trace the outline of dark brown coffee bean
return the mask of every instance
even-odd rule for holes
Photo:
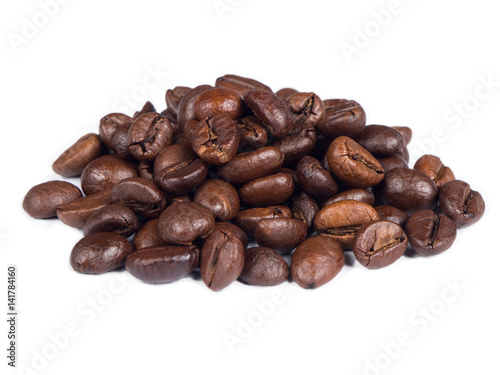
[[[221,179],[234,185],[242,185],[259,178],[264,177],[276,172],[282,165],[284,160],[284,155],[278,148],[271,146],[260,148],[254,151],[236,155],[233,159],[226,164],[218,168],[218,173]]]
[[[249,149],[255,149],[263,147],[267,144],[268,138],[268,134],[267,130],[263,124],[256,118],[252,116],[248,116],[241,119],[235,121],[236,126],[237,125],[240,136],[240,150],[246,151]]]
[[[309,238],[300,244],[292,256],[291,265],[291,277],[300,287],[308,289],[315,289],[331,281],[342,269],[345,263],[345,256],[342,248],[337,241],[329,237],[316,236]]]
[[[189,91],[183,96],[179,104],[177,114],[177,121],[180,131],[183,131],[185,125],[187,121],[195,117],[194,112],[196,99],[203,93],[209,90],[213,89],[213,87],[209,85],[200,85]]]
[[[64,181],[50,181],[35,186],[28,191],[24,198],[22,206],[25,211],[33,218],[49,218],[57,216],[57,208],[62,205],[73,201],[82,197],[82,193],[79,188],[74,185]]]
[[[299,123],[310,125],[314,127],[323,119],[325,112],[325,107],[319,96],[313,93],[305,93],[299,92],[292,95],[286,99],[286,104],[295,116],[295,121]]]
[[[139,176],[148,180],[153,181],[154,181],[154,163],[152,162],[148,162],[142,161],[139,165],[138,170]]]
[[[191,245],[194,240],[199,237],[207,237],[212,231],[215,224],[215,220],[213,215],[208,209],[197,203],[193,202],[187,202],[183,203],[175,203],[168,207],[161,215],[159,219],[159,232],[162,239],[169,243],[183,245]]]
[[[210,210],[216,219],[227,221],[233,219],[239,211],[240,205],[240,199],[237,190],[230,184],[221,180],[210,179],[205,181],[197,190],[194,197],[194,201],[200,204]]]
[[[285,138],[273,140],[272,145],[280,149],[285,156],[285,159],[283,165],[288,166],[294,166],[298,161],[311,152],[315,145],[316,141],[316,132],[312,125],[304,123],[297,123]]]
[[[191,134],[191,142],[193,149],[200,158],[210,164],[215,165],[221,165],[226,163],[233,159],[237,152],[239,147],[239,140],[240,138],[238,129],[234,121],[229,116],[221,115],[199,121]]]
[[[409,168],[408,164],[404,158],[398,154],[395,154],[395,155],[383,157],[378,157],[377,159],[386,173],[393,169],[400,168]]]
[[[407,220],[408,220],[408,216],[405,212],[398,209],[392,206],[381,205],[374,208],[377,212],[380,220],[385,220],[393,222],[404,228],[405,228]]]
[[[397,154],[401,152],[405,146],[405,141],[401,133],[395,129],[384,125],[367,125],[356,139],[358,143],[372,154],[379,156],[389,156]]]
[[[219,231],[226,234],[230,235],[239,239],[243,245],[244,250],[248,247],[248,238],[244,231],[239,227],[236,225],[226,222],[216,222],[216,223],[214,227],[214,231]]]
[[[196,159],[196,156],[191,147],[186,145],[180,144],[175,144],[166,147],[159,153],[154,162],[153,174],[155,177],[159,175],[161,171],[166,168],[182,162],[191,161]]]
[[[202,246],[200,270],[202,280],[212,291],[219,291],[227,287],[239,277],[243,270],[244,264],[244,248],[239,238],[233,235],[229,232],[224,232],[219,230],[211,233]]]
[[[149,101],[147,101],[144,105],[140,111],[135,112],[133,119],[134,120],[138,119],[138,118],[147,113],[155,113],[156,111],[156,110],[153,104]]]
[[[405,163],[409,163],[410,161],[409,151],[407,147],[404,147],[402,151],[399,153],[397,154],[400,156],[407,162]]]
[[[81,180],[82,189],[86,196],[109,190],[118,182],[124,179],[138,176],[137,172],[131,165],[114,155],[104,155],[91,162],[87,165],[82,173]]]
[[[390,221],[375,221],[364,225],[356,234],[353,245],[353,253],[360,264],[370,269],[377,269],[391,265],[396,261],[405,253],[408,243],[408,239],[402,228],[398,225]]]
[[[293,170],[288,168],[282,167],[277,170],[278,173],[286,173],[291,175],[293,179],[295,186],[298,186],[297,173]]]
[[[344,200],[329,205],[320,210],[314,221],[315,228],[318,234],[329,236],[338,241],[344,249],[352,249],[354,238],[361,226],[372,221],[380,220],[378,214],[372,206],[362,202],[351,200]]]
[[[103,232],[112,232],[123,236],[127,238],[136,232],[139,228],[139,222],[133,211],[121,204],[110,204],[92,213],[87,219],[83,228],[83,232],[85,236],[96,233]]]
[[[115,233],[106,232],[102,232],[89,235],[80,240],[74,247],[71,253],[70,260],[70,264],[75,271],[86,274],[101,274],[121,267],[124,265],[127,258],[134,250],[133,246],[122,236]]]
[[[74,144],[59,156],[59,158],[53,163],[52,168],[58,174],[65,177],[74,177],[80,175],[87,164],[101,155],[102,150],[101,143],[99,136],[93,133],[89,133],[81,138]]]
[[[185,195],[200,185],[205,179],[208,173],[208,168],[205,162],[200,159],[195,159],[177,163],[161,170],[155,177],[156,182],[166,193],[176,195]]]
[[[318,160],[310,156],[304,156],[297,165],[297,177],[300,187],[307,193],[317,198],[327,198],[337,193],[338,189],[338,185],[330,172],[324,168]]]
[[[406,227],[406,232],[412,247],[419,255],[426,256],[437,255],[449,249],[453,244],[457,235],[457,227],[451,219],[444,215],[436,215],[432,210],[426,209],[414,213],[408,220]]]
[[[138,118],[131,126],[128,132],[128,145],[130,153],[138,160],[152,162],[162,149],[170,144],[173,138],[173,130],[169,121],[158,114],[153,112],[144,114]]]
[[[324,106],[325,104],[325,109],[333,109],[338,110],[350,108],[359,106],[361,105],[357,102],[353,100],[345,99],[325,99],[327,100],[323,100]]]
[[[316,201],[311,197],[307,194],[303,192],[298,192],[291,197],[290,202],[290,207],[292,211],[294,218],[301,220],[306,224],[309,233],[312,233],[314,230],[313,222],[315,217],[319,211],[319,207]]]
[[[279,173],[251,181],[239,189],[239,195],[243,201],[252,206],[262,206],[277,205],[282,203],[289,199],[293,193],[294,187],[293,177],[287,173]]]
[[[407,145],[411,142],[412,136],[412,132],[411,128],[404,126],[394,126],[393,128],[400,132],[403,137],[405,141],[406,146]]]
[[[289,279],[289,268],[285,259],[273,249],[262,247],[255,247],[245,251],[245,256],[244,269],[239,278],[246,283],[251,285],[262,286],[273,286],[281,284]]]
[[[379,184],[384,178],[384,171],[375,157],[369,152],[352,139],[343,136],[335,139],[331,144],[327,152],[328,163],[335,177],[336,177],[350,186],[360,188],[367,188]]]
[[[117,129],[125,125],[127,126],[133,122],[132,118],[124,114],[118,113],[111,113],[104,117],[100,120],[99,131],[99,136],[102,141],[108,148],[113,149],[114,145],[112,141],[113,136]]]
[[[155,246],[165,246],[169,244],[161,239],[159,232],[158,223],[158,219],[154,219],[145,223],[134,236],[132,243],[136,250],[147,248]]]
[[[220,115],[224,115],[230,117],[232,120],[242,116],[244,108],[243,107],[243,100],[240,94],[232,90],[221,88],[215,88],[202,93],[196,100],[194,110],[194,117],[199,120]]]
[[[133,161],[138,160],[130,153],[129,146],[129,141],[128,134],[133,122],[124,125],[116,129],[116,131],[114,132],[110,142],[110,150],[117,156],[121,159],[129,161]]]
[[[325,113],[323,119],[317,124],[317,130],[327,139],[332,140],[341,136],[346,136],[352,138],[356,138],[364,128],[366,124],[366,114],[362,107],[357,103],[353,101],[346,101],[333,105],[329,101],[325,101]]]
[[[166,206],[166,197],[156,185],[154,182],[138,177],[133,177],[118,182],[111,190],[111,199],[112,203],[119,203],[131,209],[139,218],[149,219],[158,218],[165,208]]]
[[[66,225],[80,229],[83,229],[85,223],[89,216],[94,212],[111,203],[111,192],[109,190],[103,192],[76,199],[68,203],[60,205],[57,209],[57,216]]]
[[[199,261],[199,249],[195,246],[156,246],[143,249],[130,254],[126,260],[125,266],[129,273],[141,281],[152,284],[170,283],[181,279],[192,273],[196,267]]]
[[[287,99],[291,96],[296,93],[298,93],[298,91],[292,88],[284,88],[282,89],[281,89],[275,93],[282,101],[286,102]]]
[[[169,196],[167,199],[167,206],[171,205],[175,203],[192,202],[193,200],[192,192],[187,194],[178,196]]]
[[[443,185],[439,194],[439,203],[442,210],[446,215],[454,221],[459,228],[467,227],[477,222],[483,217],[485,209],[485,203],[480,193],[471,189],[469,184],[463,181],[458,180],[454,180]]]
[[[259,222],[255,231],[255,238],[259,246],[268,247],[276,250],[281,254],[288,253],[305,240],[307,236],[307,225],[302,220],[291,218],[271,218],[269,219],[263,219]]]
[[[428,176],[419,171],[410,169],[397,168],[388,172],[379,187],[382,202],[386,205],[390,205],[405,211],[424,209],[430,209],[434,208],[437,202],[438,194],[438,190],[436,186]]]
[[[180,103],[182,99],[188,92],[192,90],[191,88],[182,86],[178,86],[173,89],[167,90],[165,99],[166,101],[168,111],[177,119],[178,108]]]
[[[455,180],[455,176],[450,168],[444,165],[439,157],[432,155],[423,155],[415,164],[414,169],[420,171],[424,173],[435,183],[437,188],[439,189],[445,184],[450,181]]]
[[[271,92],[262,90],[252,90],[247,93],[244,98],[245,104],[250,108],[253,113],[268,129],[273,136],[277,138],[283,138],[291,131],[294,123],[294,118],[292,113],[284,102]]]
[[[247,235],[253,237],[258,224],[262,219],[269,218],[279,218],[283,217],[290,218],[292,217],[292,211],[288,207],[284,206],[268,206],[270,207],[254,208],[241,211],[236,215],[235,220],[236,225],[240,227]]]
[[[271,92],[273,91],[267,86],[256,80],[235,75],[228,74],[218,78],[215,85],[217,87],[229,89],[237,92],[243,97],[250,91],[255,89],[259,89]]]
[[[372,206],[374,204],[375,200],[374,194],[370,191],[365,189],[352,189],[337,194],[329,198],[323,203],[322,207],[325,207],[332,203],[333,203],[345,200],[353,200],[363,202]]]

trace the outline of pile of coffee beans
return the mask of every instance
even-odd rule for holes
[[[54,162],[52,170],[64,177],[81,176],[81,189],[66,181],[50,181],[33,187],[26,195],[22,207],[34,218],[58,217],[64,224],[82,229],[84,236],[71,251],[70,264],[79,273],[99,274],[125,266],[132,275],[147,283],[170,283],[198,271],[204,283],[214,291],[222,290],[238,279],[247,284],[265,286],[277,285],[291,279],[304,288],[316,288],[332,280],[345,265],[345,251],[351,250],[360,264],[373,270],[395,263],[410,248],[421,256],[436,255],[449,249],[457,237],[457,228],[471,226],[483,216],[485,205],[481,195],[464,182],[456,179],[452,171],[437,156],[424,155],[410,169],[407,145],[412,137],[411,128],[400,126],[366,125],[365,110],[355,100],[335,99],[323,100],[314,93],[285,88],[275,92],[256,80],[233,75],[217,78],[215,86],[177,87],[166,92],[166,109],[161,113],[149,102],[131,117],[120,113],[111,113],[101,119],[98,134],[88,134],[79,139]],[[249,239],[255,240],[259,247],[248,248]]]

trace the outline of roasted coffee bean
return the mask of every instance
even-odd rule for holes
[[[385,178],[379,186],[379,190],[382,200],[385,205],[390,205],[405,211],[424,209],[430,209],[434,208],[437,202],[438,194],[438,190],[436,186],[428,176],[421,172],[416,170],[400,168],[397,168],[390,171],[386,174]]]
[[[432,210],[424,209],[413,214],[408,220],[406,226],[406,230],[412,249],[420,255],[425,256],[437,255],[449,249],[453,244],[457,235],[457,226],[451,219],[444,215],[436,215]]]
[[[154,219],[145,223],[134,236],[132,243],[136,250],[147,248],[155,246],[165,246],[169,244],[162,240],[159,233],[158,223],[158,219]]]
[[[136,169],[126,162],[113,155],[104,155],[91,162],[87,165],[82,173],[81,180],[82,189],[86,196],[109,190],[118,182],[124,179],[138,176]]]
[[[402,211],[397,208],[392,206],[381,205],[374,208],[377,212],[380,220],[385,220],[393,222],[397,224],[403,228],[405,228],[408,219],[408,215],[403,211]]]
[[[153,104],[149,101],[147,101],[144,105],[140,111],[135,112],[134,117],[133,115],[133,120],[135,120],[142,116],[143,114],[150,113],[155,113],[156,111],[156,110]]]
[[[268,129],[273,136],[277,138],[283,138],[291,131],[294,123],[294,117],[292,113],[284,102],[271,92],[263,90],[252,90],[247,93],[244,98],[245,103],[253,113]]]
[[[238,92],[243,98],[250,90],[258,89],[267,91],[272,92],[272,90],[267,86],[256,80],[235,75],[228,74],[218,78],[215,85],[216,87],[229,89]]]
[[[380,220],[378,214],[372,206],[362,202],[351,200],[345,200],[333,203],[321,209],[314,221],[315,228],[318,234],[329,236],[338,241],[344,249],[352,249],[354,238],[361,226],[372,221]]]
[[[231,118],[225,115],[220,115],[199,121],[191,134],[191,142],[193,149],[200,158],[210,164],[215,165],[221,165],[226,163],[233,159],[237,152],[239,147],[239,132],[236,124]]]
[[[114,147],[112,140],[113,136],[117,129],[127,124],[127,126],[133,122],[132,118],[124,114],[118,113],[111,113],[104,117],[100,120],[99,129],[99,136],[102,141],[108,148],[113,149]]]
[[[338,185],[330,172],[324,168],[318,160],[310,156],[304,156],[297,165],[297,179],[301,188],[307,193],[317,198],[325,198],[330,197],[338,192]]]
[[[325,101],[325,113],[323,119],[317,124],[317,130],[327,139],[332,140],[338,137],[345,136],[352,138],[356,138],[363,130],[366,124],[366,114],[362,107],[357,103],[353,101],[344,101],[342,102]]]
[[[239,195],[243,201],[252,206],[260,206],[277,205],[282,203],[289,199],[293,193],[294,187],[293,177],[287,173],[278,173],[276,174],[260,178],[249,182],[239,189]]]
[[[305,93],[299,92],[292,95],[286,99],[286,104],[295,116],[295,121],[299,123],[310,125],[314,127],[323,119],[325,112],[325,107],[319,96],[313,93]]]
[[[139,165],[138,170],[139,176],[148,180],[153,181],[154,181],[154,163],[152,162],[148,162],[142,161]]]
[[[191,88],[182,86],[178,86],[173,89],[167,90],[165,99],[166,101],[168,111],[177,119],[178,108],[180,103],[182,99],[188,92],[192,90]]]
[[[112,232],[121,235],[125,237],[129,237],[139,229],[139,222],[133,211],[127,207],[121,204],[110,204],[99,209],[92,213],[87,219],[83,228],[83,232],[85,236],[95,233],[104,232]]]
[[[213,231],[219,231],[226,234],[231,235],[239,239],[243,245],[244,250],[248,247],[248,237],[243,230],[236,225],[226,222],[216,222],[215,226]]]
[[[230,232],[226,232],[218,230],[211,233],[206,240],[203,245],[201,253],[201,258],[200,271],[203,282],[213,291],[219,291],[227,287],[241,275],[244,265],[244,248],[242,243],[239,238],[235,236]]]
[[[282,101],[286,102],[287,99],[294,94],[298,93],[298,91],[292,88],[285,88],[281,89],[275,93]]]
[[[341,246],[333,238],[321,236],[316,236],[309,238],[300,244],[292,256],[290,269],[292,278],[300,287],[308,289],[315,289],[331,281],[342,269],[345,263],[345,256]]]
[[[386,173],[393,169],[400,168],[409,168],[408,164],[404,158],[398,154],[395,154],[395,155],[383,157],[378,157],[377,159],[385,172]]]
[[[314,199],[304,192],[298,192],[293,195],[290,200],[290,206],[294,218],[304,221],[308,229],[308,232],[311,233],[314,231],[313,222],[315,217],[319,211],[319,207],[317,203]]]
[[[403,137],[405,141],[406,146],[407,145],[411,142],[412,136],[412,132],[411,128],[404,126],[394,126],[393,128],[400,132]]]
[[[210,210],[216,219],[227,221],[233,219],[239,211],[240,205],[240,199],[237,190],[230,184],[221,180],[210,179],[205,181],[197,190],[194,197],[194,201],[200,204]]]
[[[285,259],[273,249],[262,247],[255,247],[245,251],[244,269],[239,278],[246,283],[251,285],[262,286],[273,286],[281,284],[289,279],[289,267]]]
[[[81,138],[74,144],[60,155],[57,160],[53,163],[52,168],[58,174],[65,177],[74,177],[80,175],[87,164],[101,155],[102,149],[101,142],[99,136],[93,133],[89,133]]]
[[[194,202],[186,202],[182,203],[175,203],[168,207],[161,215],[159,219],[159,232],[162,239],[169,243],[183,245],[190,245],[197,237],[207,237],[212,231],[215,224],[215,220],[213,215],[206,207]]]
[[[60,205],[57,209],[57,216],[66,225],[80,229],[83,229],[85,223],[89,216],[94,212],[111,203],[111,191],[109,190],[103,192],[76,199],[68,203]]]
[[[73,269],[77,272],[87,274],[101,274],[121,267],[124,265],[127,258],[134,250],[133,246],[122,236],[115,233],[106,232],[102,232],[89,235],[80,240],[74,247],[71,253],[70,259],[70,263]]]
[[[82,197],[82,193],[79,188],[74,185],[64,181],[50,181],[35,186],[29,190],[25,196],[22,204],[23,208],[31,217],[39,219],[55,217],[57,214],[57,208],[62,205],[73,201]]]
[[[129,131],[133,123],[131,122],[120,127],[114,132],[110,142],[110,150],[115,154],[121,159],[129,161],[133,161],[138,160],[130,153],[129,146],[129,139],[128,137]]]
[[[285,157],[283,165],[288,166],[293,166],[303,157],[310,153],[314,147],[316,142],[316,131],[312,125],[304,123],[296,123],[287,136],[281,139],[277,139],[272,142],[272,146],[279,148],[283,153]]]
[[[195,159],[177,163],[162,170],[155,177],[156,182],[166,193],[176,195],[185,195],[200,185],[205,179],[208,173],[208,168],[205,162],[200,159]]]
[[[199,120],[220,115],[224,115],[230,117],[232,120],[242,116],[244,110],[243,105],[243,100],[240,94],[232,90],[223,88],[215,88],[202,93],[196,100],[194,110],[194,117]]]
[[[288,253],[305,240],[307,236],[307,226],[304,221],[292,218],[271,218],[269,219],[263,219],[259,222],[255,231],[255,238],[259,246],[268,247],[276,250],[281,254]]]
[[[345,99],[327,99],[323,101],[323,102],[325,106],[325,109],[333,109],[338,110],[350,108],[359,106],[361,105],[357,102],[353,100]]]
[[[139,218],[148,219],[158,218],[165,208],[166,206],[166,197],[156,185],[154,182],[138,177],[133,177],[118,182],[111,190],[111,199],[112,203],[119,203],[131,209]]]
[[[369,152],[352,139],[343,136],[335,139],[331,144],[327,152],[327,157],[328,163],[335,177],[336,177],[351,187],[366,188],[374,186],[384,179],[384,171],[375,157]]]
[[[125,265],[128,272],[141,281],[152,284],[158,284],[174,282],[187,276],[193,272],[199,261],[199,249],[195,246],[156,246],[142,249],[131,254],[127,257]]]
[[[374,194],[370,191],[365,189],[353,189],[344,191],[333,196],[329,198],[323,203],[322,207],[325,207],[332,203],[333,203],[345,200],[353,200],[363,202],[372,206],[374,204],[375,200]]]
[[[200,85],[189,91],[185,94],[180,101],[178,108],[177,115],[177,121],[180,131],[183,131],[184,127],[188,120],[194,118],[195,104],[197,98],[203,93],[209,90],[213,89],[213,87],[209,85]]]
[[[191,161],[196,159],[196,155],[193,151],[190,146],[185,145],[181,144],[175,144],[166,147],[161,151],[155,159],[154,164],[153,174],[155,177],[159,175],[161,171],[166,168],[182,162]]]
[[[267,130],[263,124],[256,118],[252,116],[248,116],[241,119],[235,121],[240,135],[240,150],[245,151],[249,149],[255,149],[263,147],[267,144],[268,140],[268,134]]]
[[[137,160],[150,162],[154,160],[154,159],[162,149],[170,144],[173,138],[173,130],[169,120],[154,112],[141,115],[131,126],[128,132],[128,147],[130,152]]]
[[[235,220],[236,225],[240,227],[247,235],[253,237],[258,224],[262,219],[269,218],[282,218],[280,217],[288,218],[292,218],[292,211],[286,206],[267,206],[269,207],[255,208],[249,209],[241,211],[236,215]]]
[[[398,155],[402,157],[406,162],[407,163],[409,163],[410,159],[409,152],[408,148],[405,146],[401,152],[396,155]]]
[[[454,180],[443,185],[439,194],[439,203],[440,207],[445,214],[454,221],[459,228],[467,227],[477,222],[483,217],[485,209],[485,203],[480,193],[471,189],[469,184],[460,180]]]
[[[233,159],[226,164],[218,168],[218,173],[221,179],[234,185],[242,185],[259,178],[267,176],[276,172],[282,165],[284,161],[284,155],[278,148],[271,146],[263,147],[256,150],[241,154],[236,155]]]
[[[293,170],[288,168],[282,167],[280,168],[279,168],[277,172],[280,173],[286,173],[291,175],[293,179],[295,186],[298,186],[297,174],[296,171]]]
[[[171,204],[175,203],[192,202],[193,200],[192,192],[187,194],[178,196],[169,196],[167,199],[167,206],[171,205]]]
[[[420,171],[424,173],[435,183],[437,188],[439,189],[445,184],[450,181],[455,180],[455,176],[450,168],[444,165],[439,157],[432,155],[423,155],[415,164],[414,169]]]
[[[392,264],[400,258],[405,253],[408,243],[408,239],[401,226],[389,221],[382,220],[365,224],[356,234],[353,245],[353,253],[360,264],[370,269],[378,269]]]
[[[372,154],[379,156],[390,156],[401,152],[405,146],[405,141],[402,134],[394,128],[382,125],[367,125],[356,139],[358,143]]]

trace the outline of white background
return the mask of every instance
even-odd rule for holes
[[[401,0],[395,8],[390,1],[309,1],[221,0],[227,7],[216,12],[213,0],[197,1],[68,1],[44,17],[39,1],[3,1],[0,7],[1,42],[0,77],[2,171],[0,229],[0,311],[6,310],[6,265],[17,264],[19,321],[18,364],[26,367],[21,373],[66,374],[195,374],[269,374],[497,374],[500,326],[498,296],[500,254],[494,212],[500,210],[498,199],[498,111],[500,95],[500,27],[497,2],[490,0],[461,1]],[[314,291],[295,289],[291,283],[272,288],[258,288],[236,283],[219,293],[210,292],[202,282],[189,278],[170,285],[150,286],[119,272],[98,276],[77,275],[69,266],[69,253],[82,233],[54,220],[33,220],[21,210],[21,201],[30,186],[58,177],[51,171],[52,160],[84,133],[97,130],[100,117],[121,107],[129,107],[122,98],[144,94],[162,111],[166,89],[179,85],[213,84],[216,78],[228,72],[256,78],[276,89],[286,86],[317,93],[323,98],[356,98],[366,109],[369,123],[410,126],[414,129],[413,157],[428,151],[438,154],[458,177],[482,193],[488,207],[484,219],[475,226],[460,231],[455,246],[445,254],[429,259],[404,257],[387,269],[370,271],[355,263],[349,254],[349,265],[330,283]],[[6,367],[7,326],[4,322],[0,331],[0,373],[18,373]],[[230,348],[224,340],[225,334],[247,336]],[[348,44],[358,49],[349,60],[341,49]],[[64,341],[61,334],[69,324],[74,336]],[[264,319],[255,304],[266,305],[270,311]],[[385,15],[390,8],[392,16],[379,22],[373,12]],[[393,343],[403,335],[405,345],[400,351]],[[256,328],[242,332],[244,323],[250,321]],[[358,31],[368,29],[371,36],[365,41]],[[35,18],[35,32],[24,25]],[[59,349],[52,344],[52,336],[60,337]],[[154,70],[161,71],[155,81],[149,77]],[[498,83],[488,88],[481,82],[489,80]],[[459,283],[454,294],[447,285]],[[40,354],[51,358],[41,362]],[[125,108],[130,115],[136,108]]]

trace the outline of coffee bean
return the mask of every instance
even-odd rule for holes
[[[173,130],[169,121],[158,114],[153,112],[144,114],[137,118],[128,131],[128,147],[131,154],[138,160],[151,162],[164,147],[170,145],[173,138]]]
[[[203,93],[209,90],[213,89],[213,87],[209,85],[200,85],[191,90],[184,94],[179,104],[177,114],[177,122],[180,130],[183,131],[185,124],[186,126],[187,121],[195,117],[194,113],[195,109],[195,103],[198,97]]]
[[[307,225],[302,220],[291,218],[270,218],[260,220],[255,231],[255,238],[259,246],[268,247],[277,251],[281,254],[288,253],[305,240],[307,236]]]
[[[366,124],[366,114],[362,107],[355,101],[339,100],[329,100],[324,101],[325,109],[325,113],[323,119],[317,124],[317,129],[323,136],[329,140],[333,140],[338,137],[345,136],[352,138],[356,138],[363,130]]]
[[[436,185],[439,190],[445,183],[455,180],[455,176],[450,168],[445,166],[444,165],[439,157],[432,155],[425,155],[419,158],[415,164],[414,169],[422,172],[428,176]]]
[[[255,149],[263,147],[267,144],[268,140],[268,134],[267,130],[263,124],[255,117],[251,116],[248,116],[241,119],[235,121],[240,135],[240,150],[248,151],[248,149]]]
[[[108,190],[103,192],[76,199],[68,203],[60,205],[57,209],[57,217],[66,225],[76,228],[83,229],[85,222],[92,213],[111,203],[111,191]]]
[[[169,244],[161,239],[159,232],[158,223],[158,219],[154,219],[145,223],[134,236],[132,243],[135,249],[137,250],[155,246],[165,246]]]
[[[138,170],[139,176],[143,178],[154,182],[154,165],[152,162],[148,162],[142,161],[139,165]]]
[[[237,190],[230,184],[221,180],[210,179],[205,181],[197,190],[194,197],[194,201],[200,204],[210,210],[216,219],[227,221],[233,219],[239,211],[240,205],[240,201]]]
[[[161,171],[165,169],[178,163],[195,160],[196,156],[191,147],[186,145],[179,144],[175,144],[166,147],[159,153],[155,159],[154,163],[153,174],[155,177],[159,175]]]
[[[405,141],[406,146],[407,145],[411,142],[412,136],[412,132],[411,128],[404,126],[394,126],[393,128],[399,132],[403,137]]]
[[[316,142],[316,131],[312,125],[305,123],[296,123],[288,134],[283,138],[274,140],[271,145],[280,149],[285,157],[283,165],[288,166],[293,166],[300,160],[308,154],[309,154],[314,147]]]
[[[65,177],[74,177],[80,175],[87,164],[101,155],[102,149],[101,142],[99,136],[93,133],[89,133],[81,138],[74,144],[59,156],[57,160],[53,163],[52,168],[58,174]]]
[[[338,185],[330,172],[324,168],[318,160],[310,156],[304,156],[297,165],[297,179],[301,188],[307,193],[316,198],[327,198],[337,193],[338,189]]]
[[[237,92],[243,97],[250,91],[256,89],[264,90],[269,92],[273,92],[269,87],[256,80],[235,75],[228,74],[218,78],[215,85],[216,87],[229,89]]]
[[[287,263],[284,258],[273,249],[262,247],[255,247],[245,251],[244,269],[240,276],[241,280],[251,285],[262,286],[273,286],[281,284],[289,279],[289,268]]]
[[[133,121],[120,127],[114,132],[110,142],[110,150],[117,156],[121,159],[129,161],[136,161],[137,159],[130,153],[129,146],[129,139],[128,135],[131,128]]]
[[[420,255],[425,256],[437,255],[449,249],[453,244],[456,238],[457,232],[457,227],[451,219],[444,215],[436,215],[432,210],[424,209],[413,214],[408,220],[406,226],[406,230],[412,249]]]
[[[103,232],[112,232],[121,235],[125,237],[129,237],[139,229],[139,222],[134,212],[124,205],[118,204],[110,204],[99,209],[92,213],[87,219],[83,228],[83,232],[85,236],[96,233]]]
[[[197,97],[194,107],[194,117],[199,120],[201,120],[220,115],[224,115],[232,119],[235,119],[242,116],[244,108],[243,107],[243,100],[240,94],[232,90],[223,88],[216,88],[206,91]]]
[[[235,225],[227,222],[216,222],[215,226],[214,227],[214,231],[219,231],[235,237],[240,240],[243,245],[243,247],[245,250],[248,246],[248,238],[244,231],[242,229]],[[207,239],[201,239],[203,240],[201,241],[205,240]]]
[[[373,206],[375,199],[374,195],[371,191],[364,189],[352,189],[337,194],[329,198],[323,203],[322,207],[325,207],[332,203],[333,203],[345,200],[353,200],[363,202],[367,204]]]
[[[88,235],[80,240],[74,247],[71,253],[70,259],[70,263],[72,267],[76,272],[88,274],[101,274],[121,267],[124,265],[127,258],[134,250],[133,246],[122,236],[115,233],[105,232]]]
[[[338,241],[344,249],[352,249],[354,237],[363,224],[378,220],[379,216],[373,207],[365,203],[352,200],[345,200],[333,203],[321,209],[314,221],[315,228],[318,234],[329,236]]]
[[[182,203],[175,203],[170,206],[163,212],[159,218],[159,232],[162,239],[169,243],[183,245],[191,245],[194,240],[199,237],[203,238],[208,236],[214,228],[215,222],[214,216],[208,209],[197,203],[193,202],[186,202]]]
[[[364,266],[371,269],[378,269],[392,264],[404,254],[407,248],[408,243],[408,239],[402,228],[398,225],[390,221],[381,220],[365,224],[356,234],[353,245],[353,253],[358,261]]]
[[[156,182],[166,193],[176,195],[185,195],[200,185],[205,179],[208,173],[208,168],[205,162],[199,158],[194,160],[190,160],[179,162],[161,170],[155,177]]]
[[[396,155],[382,157],[378,157],[377,159],[385,172],[386,173],[393,169],[400,168],[409,168],[407,161],[400,155],[398,154],[394,154]]]
[[[392,206],[381,205],[374,208],[377,212],[380,220],[385,220],[393,222],[404,228],[408,219],[408,215],[404,212]]]
[[[82,172],[81,181],[82,189],[86,196],[109,190],[118,182],[124,179],[138,176],[136,169],[126,162],[113,155],[104,155],[94,160],[88,164]]]
[[[143,249],[130,254],[126,260],[125,266],[128,272],[141,281],[152,284],[170,283],[186,277],[194,271],[199,261],[199,249],[195,246],[156,246]]]
[[[111,113],[104,117],[100,120],[99,129],[99,136],[102,141],[108,148],[113,149],[114,145],[112,141],[113,136],[117,129],[125,125],[127,126],[133,122],[132,118],[124,114],[118,113]]]
[[[153,104],[149,101],[147,101],[144,105],[140,111],[135,112],[133,119],[134,120],[138,119],[138,118],[147,113],[156,113],[156,110]]]
[[[325,112],[325,106],[319,96],[313,93],[298,92],[298,93],[293,94],[286,99],[286,104],[295,116],[295,122],[310,125],[314,127],[323,119]]]
[[[342,136],[335,139],[331,144],[327,152],[327,157],[328,163],[335,177],[341,180],[351,187],[364,188],[375,186],[384,179],[384,171],[380,164],[372,154],[353,140],[347,137]]]
[[[438,194],[438,190],[436,186],[428,176],[421,172],[416,170],[400,168],[396,168],[388,172],[379,187],[382,201],[385,205],[390,205],[405,211],[424,209],[430,209],[434,208],[437,202]]]
[[[191,88],[183,86],[178,86],[173,89],[166,90],[166,95],[165,99],[167,106],[168,111],[177,119],[178,108],[182,99],[188,92],[192,90]]]
[[[57,208],[62,205],[73,201],[82,197],[82,193],[79,188],[74,185],[64,181],[50,181],[35,186],[29,190],[25,196],[22,204],[23,208],[31,217],[39,219],[55,217],[57,214]]]
[[[345,256],[341,246],[333,238],[320,236],[317,236],[309,238],[299,245],[292,256],[291,265],[290,269],[292,278],[300,287],[308,289],[315,289],[331,281],[342,269],[345,263]]]
[[[314,230],[313,222],[314,224],[314,219],[319,211],[319,207],[316,201],[311,197],[307,194],[303,192],[298,192],[293,195],[290,200],[290,206],[294,218],[301,220],[306,224],[309,233],[312,233]]]
[[[401,133],[395,129],[384,125],[367,125],[356,139],[358,143],[372,154],[379,156],[390,156],[401,152],[405,146],[405,141]]]
[[[454,180],[443,185],[439,194],[439,204],[444,213],[455,222],[458,227],[461,228],[472,225],[478,221],[483,217],[485,209],[485,203],[480,193],[471,189],[469,184],[460,180]]]
[[[267,206],[269,207],[255,208],[240,211],[235,217],[235,221],[236,225],[240,227],[248,236],[254,237],[255,231],[259,222],[263,219],[270,218],[292,218],[292,211],[286,206]]]
[[[287,99],[291,96],[296,93],[298,93],[298,91],[292,88],[284,88],[279,90],[275,93],[282,101],[286,102]]]
[[[287,173],[278,173],[276,174],[259,178],[248,183],[239,189],[239,195],[243,201],[252,206],[260,206],[277,205],[282,203],[289,199],[293,193],[294,187],[293,177]]]
[[[200,267],[201,277],[206,286],[215,291],[219,291],[227,287],[241,275],[244,265],[244,249],[243,245],[239,239],[228,232],[219,230],[211,233],[204,243],[201,252],[201,262]]]

